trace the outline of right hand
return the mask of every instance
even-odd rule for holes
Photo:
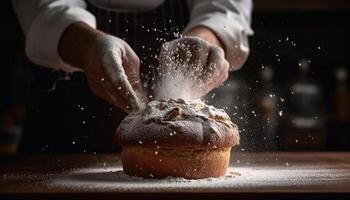
[[[177,74],[177,70],[180,68],[181,73],[192,83],[192,91],[191,98],[201,98],[215,88],[219,87],[221,85],[227,80],[229,73],[229,63],[225,58],[225,54],[223,49],[217,45],[205,40],[198,36],[187,36],[164,43],[162,46],[159,57],[159,62],[162,72],[162,73],[169,74],[173,76]],[[212,37],[216,37],[214,33]]]
[[[140,68],[140,61],[137,55],[125,41],[116,37],[92,29],[94,37],[90,37],[88,41],[83,41],[91,44],[85,49],[80,49],[85,52],[83,57],[84,61],[80,63],[86,75],[92,93],[127,112],[139,110],[143,108],[143,102],[141,101],[142,91],[139,68]],[[86,29],[90,32],[92,28],[88,28],[84,27]]]

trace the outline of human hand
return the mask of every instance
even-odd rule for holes
[[[160,71],[162,75],[171,74],[174,72],[178,73],[179,69],[187,79],[191,80],[192,86],[192,92],[193,98],[202,97],[213,89],[220,86],[228,77],[229,69],[229,63],[225,58],[225,54],[222,48],[197,37],[190,36],[177,39],[166,43],[162,46],[159,58]]]
[[[74,41],[72,38],[62,38],[60,42],[65,42],[70,44],[75,42],[77,44],[69,46],[76,49],[83,54],[76,55],[77,59],[73,55],[77,52],[72,52],[73,50],[64,51],[63,49],[60,49],[62,57],[67,61],[84,70],[86,76],[92,93],[110,103],[118,107],[127,112],[143,109],[143,102],[141,101],[142,89],[139,70],[140,64],[139,58],[126,42],[118,38],[95,30],[89,27],[86,27],[72,27],[78,29],[72,32],[75,34],[80,33],[78,37],[73,35],[78,41]],[[65,34],[73,34],[67,30]],[[84,46],[84,43],[88,43],[88,46]],[[88,35],[86,38],[84,34]]]

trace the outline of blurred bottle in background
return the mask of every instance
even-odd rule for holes
[[[325,134],[326,122],[324,111],[324,103],[320,84],[310,76],[310,66],[307,60],[301,60],[299,63],[299,73],[296,79],[291,82],[288,87],[286,96],[287,98],[287,108],[286,116],[284,120],[283,130],[280,131],[283,133],[281,148],[285,150],[323,150],[326,140]]]
[[[261,87],[258,92],[257,103],[256,103],[258,114],[256,119],[251,120],[252,123],[256,123],[258,128],[257,128],[259,136],[257,137],[261,140],[262,148],[261,150],[269,151],[276,150],[277,144],[276,132],[276,128],[278,123],[278,112],[277,103],[278,101],[276,93],[277,93],[276,89],[273,85],[273,80],[274,72],[271,66],[265,66],[261,72]]]
[[[332,124],[329,131],[328,140],[330,144],[331,149],[338,150],[350,150],[350,144],[349,146],[350,136],[350,94],[349,89],[347,86],[348,77],[346,68],[341,67],[336,70],[335,73],[336,86],[335,90],[333,94],[332,103],[333,107]]]

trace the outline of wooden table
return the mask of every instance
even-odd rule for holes
[[[154,179],[144,179],[128,176],[123,174],[119,155],[24,155],[8,158],[1,158],[0,172],[1,176],[0,183],[0,199],[19,199],[23,198],[30,199],[61,199],[67,197],[77,199],[117,199],[124,198],[153,199],[157,198],[176,199],[180,197],[189,198],[210,198],[214,199],[225,198],[244,198],[248,199],[263,198],[276,199],[280,198],[289,199],[318,198],[333,199],[337,197],[342,198],[350,198],[350,153],[323,153],[316,152],[312,153],[233,153],[230,167],[226,176],[221,178],[212,178],[199,180],[173,179],[169,178],[160,180]]]

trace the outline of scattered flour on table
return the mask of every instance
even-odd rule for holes
[[[274,166],[260,166],[250,167],[244,166],[230,167],[225,177],[193,180],[181,178],[174,178],[170,177],[162,179],[144,179],[136,177],[132,177],[124,174],[121,166],[113,167],[80,168],[59,173],[45,174],[47,173],[29,173],[1,174],[0,178],[0,182],[5,183],[14,181],[20,185],[36,188],[45,188],[45,191],[57,190],[64,191],[101,192],[105,191],[110,192],[207,192],[233,192],[237,191],[241,192],[258,191],[264,192],[271,191],[309,191],[312,187],[316,191],[322,188],[328,191],[339,191],[339,185],[348,190],[350,183],[350,171],[346,167],[329,169],[329,166],[316,166],[314,165],[298,166],[292,163],[288,166],[284,165]]]
[[[339,173],[342,177],[334,175],[334,170],[322,168],[317,169],[311,166],[308,168],[301,169],[290,167],[241,167],[229,168],[225,176],[217,178],[194,179],[176,178],[170,177],[162,179],[145,179],[136,177],[132,177],[124,174],[121,167],[93,168],[81,169],[68,172],[47,183],[51,187],[67,188],[79,191],[116,191],[121,192],[125,191],[140,192],[184,192],[189,191],[196,192],[207,191],[205,192],[216,191],[234,191],[236,187],[240,191],[248,191],[256,187],[262,191],[268,190],[288,187],[293,188],[301,188],[306,185],[317,185],[321,187],[328,187],[329,184],[343,177],[350,177],[350,173],[345,171]]]
[[[219,187],[230,179],[234,179],[242,175],[230,167],[225,176],[217,178],[212,177],[201,179],[187,179],[179,177],[168,177],[161,179],[146,179],[138,177],[135,177],[124,174],[121,167],[108,167],[106,168],[90,168],[75,170],[68,172],[49,183],[53,187],[62,187],[87,190],[102,191],[106,190],[129,191],[157,191],[160,189],[167,191],[178,190],[176,189],[187,188],[215,187],[213,188]],[[222,183],[217,186],[215,185],[218,183]]]

